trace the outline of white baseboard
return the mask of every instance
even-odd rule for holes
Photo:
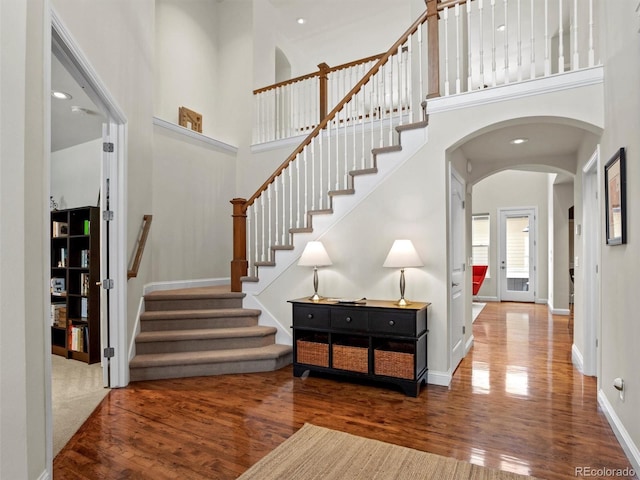
[[[584,373],[584,365],[583,356],[576,345],[572,343],[572,350],[571,348],[572,356],[572,361],[573,365],[577,368],[580,373]]]
[[[537,299],[535,301],[536,304],[541,304],[548,305],[548,299],[544,299],[541,298]]]
[[[470,350],[473,346],[474,342],[474,337],[472,334],[467,341],[465,345],[465,356],[467,355]]]
[[[602,409],[612,429],[630,462],[636,474],[640,472],[640,451],[634,442],[603,391],[600,389],[597,396],[599,405]]]
[[[556,315],[563,315],[567,316],[570,315],[570,310],[568,309],[560,309],[550,308],[550,310],[551,314]]]
[[[429,370],[428,375],[427,383],[430,384],[442,386],[449,386],[451,382],[452,378],[451,372],[440,372]]]
[[[472,301],[483,302],[498,302],[500,301],[497,297],[493,296],[474,296]]]

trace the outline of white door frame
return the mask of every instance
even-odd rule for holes
[[[465,199],[466,185],[464,178],[457,172],[450,162],[449,189],[449,196],[448,200],[449,214],[449,238],[448,273],[449,277],[448,288],[449,293],[448,298],[449,348],[450,366],[450,372],[452,376],[459,363],[466,354],[465,337],[464,329],[467,322],[465,321],[466,289],[465,283],[466,279],[465,271],[466,269],[466,240],[464,206]],[[459,239],[462,243],[462,262],[459,274],[454,274],[454,256],[455,252],[454,243],[453,206],[451,197],[453,190],[452,185],[454,180],[460,183],[462,192],[462,211],[460,220],[462,225],[462,234]],[[456,322],[453,305],[454,300],[454,296],[460,303],[462,311],[458,312],[461,316],[460,321]],[[455,342],[458,348],[454,348],[454,340],[460,336],[459,342]],[[460,352],[454,357],[455,351]]]
[[[506,236],[503,223],[503,216],[518,215],[532,215],[533,219],[530,223],[530,260],[529,289],[526,296],[522,296],[523,300],[519,300],[516,295],[508,300],[517,301],[535,302],[537,298],[537,207],[505,207],[503,208],[498,208],[498,230],[499,234],[498,247],[498,273],[497,278],[498,292],[498,297],[500,301],[505,300],[505,283],[502,263],[504,258],[506,246],[505,247]]]
[[[128,361],[126,336],[127,332],[126,317],[127,263],[125,252],[126,248],[126,136],[127,128],[125,116],[101,80],[56,12],[52,8],[51,13],[52,45],[66,59],[65,66],[74,77],[79,78],[87,85],[86,91],[90,98],[108,119],[110,138],[102,140],[114,143],[114,150],[111,156],[112,161],[106,168],[110,175],[111,193],[110,210],[115,212],[110,227],[110,242],[109,249],[110,275],[115,285],[111,292],[108,308],[110,315],[104,322],[108,322],[109,337],[101,339],[104,346],[109,345],[115,349],[115,355],[110,361],[109,386],[114,387],[122,387],[128,383]],[[107,253],[102,249],[101,257]],[[104,196],[102,192],[101,201]]]
[[[601,283],[599,269],[601,262],[601,195],[601,174],[600,149],[599,145],[583,168],[582,183],[582,262],[575,265],[577,271],[581,278],[582,287],[581,298],[583,321],[583,346],[582,359],[577,362],[582,364],[582,372],[587,375],[600,377],[601,360],[597,343],[600,337],[601,321]],[[574,355],[577,347],[573,344]]]

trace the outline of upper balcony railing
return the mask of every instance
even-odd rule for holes
[[[427,35],[423,61],[429,65],[423,70],[429,74],[429,97],[446,96],[572,71],[595,65],[593,0],[456,0],[444,1],[426,0],[432,14],[425,29]],[[253,136],[254,144],[308,134],[383,55],[377,55],[334,67],[321,63],[316,72],[255,90],[254,95],[255,110]],[[405,62],[400,66],[406,68],[410,63]],[[403,78],[410,78],[405,70]]]

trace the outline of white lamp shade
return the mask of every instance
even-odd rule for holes
[[[414,246],[410,240],[395,240],[390,251],[389,252],[383,265],[383,267],[401,268],[414,267],[420,267],[424,265]]]
[[[307,244],[298,262],[298,266],[311,266],[315,267],[332,265],[332,262],[327,253],[323,245],[320,241],[309,241]]]

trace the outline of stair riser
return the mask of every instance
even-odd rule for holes
[[[195,329],[223,328],[244,327],[249,327],[258,325],[258,316],[248,316],[246,317],[216,318],[184,318],[153,320],[149,320],[141,319],[140,326],[142,332],[155,331],[180,330]]]
[[[263,336],[253,337],[243,337],[210,339],[180,340],[157,342],[136,342],[136,354],[150,354],[167,353],[190,352],[221,350],[247,348],[255,348],[269,345],[275,343],[275,334]]]
[[[272,371],[282,368],[292,363],[292,355],[290,354],[275,359],[253,360],[209,364],[191,365],[178,365],[159,367],[132,368],[130,372],[130,381],[136,381],[153,380],[175,378],[216,375],[250,373]]]
[[[145,299],[145,311],[164,311],[187,310],[200,310],[224,308],[242,308],[242,298],[198,298],[194,299],[157,300]]]

